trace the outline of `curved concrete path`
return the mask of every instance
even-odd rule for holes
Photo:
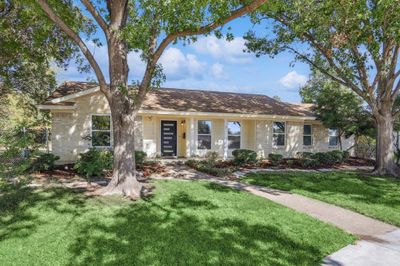
[[[244,184],[239,182],[214,177],[194,170],[185,166],[170,166],[169,178],[194,179],[203,179],[236,189],[242,190],[267,199],[290,208],[307,214],[320,220],[334,225],[346,231],[359,237],[361,240],[354,245],[350,245],[327,257],[323,260],[323,265],[333,265],[337,266],[352,265],[361,265],[365,266],[374,265],[385,265],[389,266],[393,265],[400,266],[400,229],[394,226],[346,209],[314,199],[284,191],[253,185]]]

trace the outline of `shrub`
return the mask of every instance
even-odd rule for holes
[[[293,160],[287,160],[286,163],[288,167],[292,167],[294,165],[295,161]]]
[[[331,165],[335,163],[335,158],[330,154],[332,153],[326,152],[318,152],[312,155],[313,159],[317,160],[318,164],[321,165]]]
[[[80,154],[79,158],[74,167],[75,170],[80,174],[82,174],[89,178],[93,176],[102,176],[104,170],[111,170],[113,163],[113,157],[111,152],[109,151],[100,150],[93,148],[88,151]]]
[[[342,151],[343,159],[343,161],[345,161],[349,159],[350,157],[350,152],[348,151]]]
[[[193,159],[189,159],[191,160],[187,160],[185,163],[185,165],[190,166],[188,167],[196,168],[196,167],[198,163],[198,161]]]
[[[275,166],[279,165],[282,161],[283,159],[283,155],[279,154],[272,154],[272,153],[268,155],[268,158],[272,165]]]
[[[233,170],[230,168],[224,168],[210,167],[209,165],[203,164],[198,164],[196,168],[196,170],[212,175],[220,177],[225,176],[231,173],[232,173]]]
[[[326,152],[330,155],[334,162],[339,163],[343,162],[344,160],[343,156],[343,152],[339,150],[334,150],[332,151]]]
[[[319,166],[318,160],[314,159],[302,158],[304,159],[300,159],[300,165],[301,163],[302,167],[307,168],[313,168]]]
[[[256,163],[257,161],[257,154],[255,151],[246,149],[237,149],[232,152],[232,154],[234,157],[234,163],[238,165],[242,165],[250,163]]]
[[[313,153],[311,152],[298,152],[297,155],[298,158],[301,159],[311,159],[313,157]]]
[[[55,166],[55,161],[56,161],[61,158],[58,156],[56,156],[50,153],[43,153],[45,154],[41,154],[34,159],[30,167],[30,170],[36,172],[41,172],[53,170]]]
[[[205,156],[207,164],[211,165],[215,165],[219,156],[218,152],[212,151],[208,151],[210,152],[207,152]]]
[[[135,162],[136,166],[142,166],[145,160],[145,159],[147,156],[146,152],[137,150],[135,152]]]

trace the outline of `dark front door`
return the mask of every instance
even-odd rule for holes
[[[177,156],[177,122],[175,121],[161,121],[161,155],[164,156]]]

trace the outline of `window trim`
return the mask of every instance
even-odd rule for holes
[[[328,128],[328,146],[331,147],[338,147],[340,143],[340,139],[339,130],[338,128]],[[336,137],[337,139],[337,144],[335,145],[331,145],[330,142],[330,137]],[[334,135],[330,135],[330,131],[332,130],[336,130],[337,134],[338,135],[332,136]]]
[[[286,147],[287,141],[287,122],[285,121],[272,121],[271,132],[272,130],[272,140],[271,138],[272,146],[275,148],[281,148]],[[284,133],[274,133],[273,129],[274,123],[283,123],[284,125]],[[275,145],[274,142],[274,135],[284,135],[284,145]]]
[[[196,136],[197,144],[196,146],[197,150],[204,151],[208,151],[213,150],[213,121],[210,119],[198,119],[197,121]],[[211,122],[210,131],[210,133],[208,134],[202,134],[204,133],[199,134],[199,121],[207,121]],[[210,149],[204,148],[199,148],[199,136],[210,136],[210,142],[211,144]]]
[[[112,121],[111,114],[99,114],[95,113],[97,114],[91,114],[90,125],[90,147],[93,148],[112,148],[113,146],[113,139],[112,128],[113,126]],[[93,132],[110,132],[110,145],[108,146],[93,146]],[[110,117],[110,129],[108,130],[94,130],[93,127],[93,116],[106,116]]]
[[[242,121],[240,120],[227,120],[226,128],[227,136],[226,134],[227,138],[227,143],[228,141],[227,146],[228,146],[227,148],[229,152],[229,150],[242,149],[242,142],[243,144],[242,137]],[[229,134],[229,122],[239,122],[240,124],[240,134],[238,135],[233,135]],[[229,148],[229,136],[240,136],[240,139],[239,148]]]
[[[303,146],[308,147],[312,147],[314,145],[313,132],[313,125],[311,124],[303,124]],[[307,136],[311,137],[311,144],[309,145],[304,144],[304,137],[305,137]],[[311,132],[310,134],[305,134],[304,130],[304,126],[310,126]]]

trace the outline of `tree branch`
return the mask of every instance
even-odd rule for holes
[[[189,29],[184,30],[170,34],[165,38],[163,40],[155,52],[153,59],[153,63],[156,63],[161,56],[166,47],[172,42],[178,38],[188,36],[199,35],[208,33],[229,22],[241,16],[251,12],[255,10],[263,4],[269,0],[254,0],[250,4],[240,8],[234,11],[226,18],[221,21],[215,21],[207,25],[201,27],[197,30],[193,30]]]
[[[159,22],[156,15],[155,15],[153,19],[153,23],[151,31],[152,32],[151,37],[149,41],[149,48],[147,61],[146,65],[146,69],[143,77],[138,89],[137,97],[137,101],[141,103],[143,101],[147,91],[151,83],[153,77],[156,64],[153,57],[155,52],[157,48],[157,39],[159,32],[157,27]],[[140,108],[140,106],[137,107]]]
[[[105,34],[107,37],[109,33],[109,30],[108,25],[100,14],[93,5],[90,0],[81,0],[82,3],[87,9],[99,25]]]
[[[47,3],[45,0],[38,0],[38,3],[47,16],[78,45],[80,49],[89,62],[94,71],[99,82],[100,88],[103,93],[108,97],[110,96],[108,89],[107,91],[107,86],[105,78],[101,69],[94,57],[86,45],[82,40],[79,35],[72,30],[60,17],[55,14],[55,13]]]

